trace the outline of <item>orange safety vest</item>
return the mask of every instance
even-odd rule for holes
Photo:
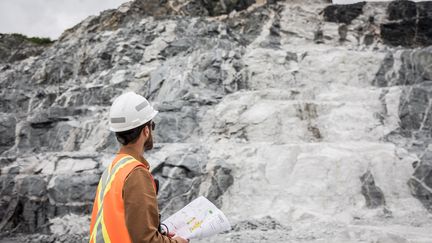
[[[131,242],[130,236],[126,227],[124,207],[124,203],[122,194],[124,183],[126,178],[133,169],[139,166],[149,169],[149,168],[131,156],[126,154],[119,154],[114,160],[105,170],[99,182],[97,189],[93,207],[90,229],[90,243],[107,243],[111,242],[116,243],[122,243]],[[153,179],[153,184],[155,187],[155,183]]]

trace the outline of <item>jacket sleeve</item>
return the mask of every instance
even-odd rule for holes
[[[141,167],[136,167],[128,176],[125,181],[123,189],[123,195],[125,214],[125,221],[132,243],[175,243],[178,242],[158,232],[159,224],[159,213],[156,195],[156,192],[153,185],[153,180],[149,171]]]

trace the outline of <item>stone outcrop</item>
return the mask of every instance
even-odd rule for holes
[[[206,167],[208,159],[206,149],[192,144],[186,144],[180,148],[173,148],[172,152],[163,160],[159,160],[159,164],[152,171],[156,179],[158,179],[160,184],[160,192],[158,196],[162,210],[161,213],[164,215],[170,215],[176,212],[179,208],[184,206],[199,195],[199,187],[206,172]]]
[[[100,175],[97,170],[98,164],[95,160],[98,156],[94,154],[73,154],[63,153],[57,154],[53,153],[36,156],[24,157],[20,157],[18,161],[23,164],[31,165],[31,168],[24,168],[17,166],[11,161],[2,164],[0,192],[2,196],[1,203],[2,220],[0,226],[3,232],[13,231],[33,233],[49,233],[50,219],[71,214],[91,213],[94,196],[94,190],[98,183]]]
[[[324,19],[327,21],[338,23],[342,23],[349,24],[360,15],[363,13],[363,8],[366,3],[367,2],[359,2],[359,3],[344,5],[331,5],[325,8],[324,11]]]
[[[50,46],[52,42],[48,39],[38,38],[30,38],[23,35],[17,34],[0,34],[0,65],[2,64],[11,63],[25,59],[32,56],[38,56],[46,49]],[[2,67],[1,71],[7,70],[11,66],[6,65]]]
[[[385,206],[385,199],[384,195],[382,191],[375,183],[374,178],[370,171],[368,171],[360,177],[360,179],[362,183],[361,191],[366,201],[366,206],[369,208],[375,208],[381,206]]]
[[[432,2],[415,2],[401,0],[403,1],[393,1],[386,4],[386,20],[379,24],[379,34],[385,44],[394,46],[415,47],[427,46],[432,45]],[[338,23],[349,24],[364,13],[364,12],[365,6],[373,8],[373,3],[360,2],[355,4],[341,5],[331,5],[325,8],[323,13],[325,21]],[[377,17],[376,13],[365,13],[370,15],[368,17],[370,22],[369,26],[363,26],[358,29],[359,33],[372,28],[370,25],[374,25]],[[368,43],[374,34],[378,34],[378,31],[374,31],[365,34],[365,42]]]
[[[147,97],[160,112],[156,119],[155,148],[145,154],[161,187],[159,199],[163,219],[199,195],[204,195],[224,211],[233,225],[233,231],[196,242],[306,242],[335,241],[339,242],[374,241],[430,241],[431,175],[431,90],[430,49],[426,42],[406,43],[396,49],[381,32],[384,25],[404,23],[399,19],[420,18],[421,9],[427,10],[428,3],[368,3],[334,6],[324,1],[291,1],[260,4],[244,1],[170,1],[161,3],[137,0],[88,18],[63,34],[61,38],[38,55],[14,62],[0,63],[0,155],[0,235],[13,242],[87,242],[89,215],[99,177],[119,148],[114,136],[106,129],[108,110],[114,98],[125,91],[132,90]],[[412,17],[413,5],[418,15]],[[405,47],[422,46],[416,50]]]
[[[408,182],[412,194],[420,200],[429,211],[432,210],[431,201],[432,193],[430,179],[430,166],[432,162],[430,154],[431,154],[429,146],[432,141],[432,114],[431,110],[432,106],[432,91],[431,87],[432,77],[432,71],[430,65],[432,61],[432,49],[430,47],[422,49],[406,50],[401,50],[389,53],[386,57],[374,81],[374,84],[383,87],[401,87],[401,94],[398,111],[400,122],[400,127],[388,135],[386,139],[395,143],[401,144],[418,155],[418,160],[415,164],[414,168],[415,170]]]
[[[381,34],[385,43],[396,46],[398,45],[411,47],[432,45],[432,2],[420,2],[416,3],[409,1],[394,1],[389,4],[388,9],[388,13],[390,22],[381,24]]]
[[[411,189],[412,195],[419,199],[422,203],[431,213],[432,211],[432,168],[430,154],[428,158],[423,158],[423,163],[416,166],[415,171],[412,178],[407,182]]]

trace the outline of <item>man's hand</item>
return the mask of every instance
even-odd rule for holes
[[[187,240],[178,236],[174,236],[172,239],[177,241],[179,243],[187,243],[190,241],[188,240]]]

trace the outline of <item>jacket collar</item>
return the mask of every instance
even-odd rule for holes
[[[122,146],[117,154],[125,154],[129,155],[133,157],[138,161],[145,165],[146,168],[149,169],[150,169],[150,166],[146,159],[141,155],[143,154],[138,153],[134,150],[128,147],[124,146]]]

